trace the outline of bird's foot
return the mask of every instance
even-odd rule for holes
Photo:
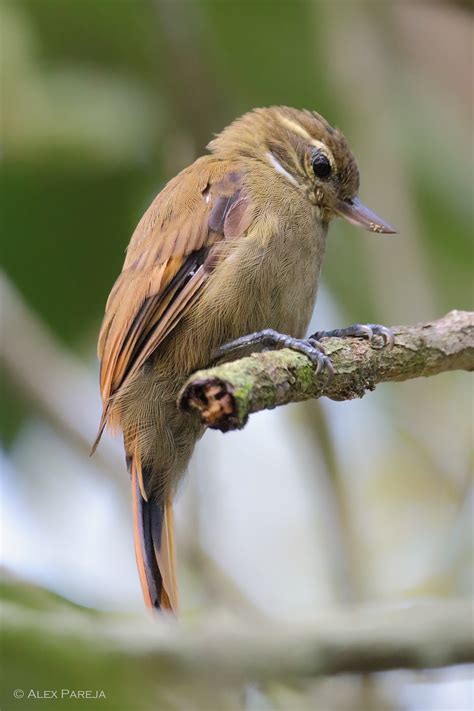
[[[217,358],[239,357],[244,352],[260,352],[266,350],[287,348],[306,355],[316,368],[316,375],[325,370],[328,376],[328,383],[335,373],[330,359],[326,354],[323,346],[316,337],[312,336],[306,339],[298,339],[271,329],[264,330],[243,336],[222,345],[215,354]]]
[[[364,338],[368,339],[369,343],[375,348],[382,348],[387,347],[391,348],[394,344],[395,340],[394,334],[392,330],[384,326],[376,324],[355,324],[345,328],[328,331],[318,331],[309,338],[319,341],[323,338],[333,337],[342,338],[349,337]]]

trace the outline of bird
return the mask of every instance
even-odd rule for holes
[[[388,343],[391,333],[380,325],[354,326],[304,337],[314,308],[329,224],[339,216],[374,233],[393,233],[397,230],[366,207],[359,198],[359,169],[345,136],[316,112],[281,106],[254,109],[235,120],[208,143],[208,154],[198,158],[167,183],[148,207],[131,237],[122,270],[108,297],[98,341],[102,411],[94,451],[106,426],[122,433],[131,484],[135,551],[138,571],[146,607],[178,614],[179,607],[172,502],[196,444],[205,430],[196,415],[180,411],[176,400],[185,381],[194,371],[229,358],[267,348],[289,347],[304,353],[320,369],[333,369],[320,342],[323,335],[381,336]]]

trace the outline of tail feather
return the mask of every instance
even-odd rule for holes
[[[179,604],[177,579],[176,578],[176,561],[174,535],[174,521],[173,510],[171,501],[167,501],[164,506],[164,515],[162,515],[161,544],[157,549],[155,544],[155,555],[162,578],[162,583],[164,592],[168,599],[168,604],[167,609],[170,609],[177,613]]]
[[[171,500],[161,504],[151,500],[147,500],[143,497],[141,479],[136,461],[132,457],[131,466],[135,551],[139,576],[146,605],[152,609],[166,609],[178,614],[178,594],[176,578],[176,566],[173,525],[173,516]]]

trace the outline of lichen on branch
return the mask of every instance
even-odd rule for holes
[[[335,375],[329,384],[325,373],[316,374],[315,369],[306,356],[287,349],[260,353],[193,373],[179,395],[179,406],[186,411],[196,411],[204,425],[224,432],[243,427],[252,413],[286,404],[325,396],[338,401],[359,398],[382,382],[399,381],[455,370],[474,370],[474,312],[452,311],[444,317],[428,323],[411,326],[393,327],[395,342],[392,348],[378,348],[361,338],[325,338],[322,342],[333,363]]]

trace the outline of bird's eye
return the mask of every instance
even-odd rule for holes
[[[326,155],[319,150],[314,156],[312,160],[312,167],[315,175],[319,178],[324,179],[328,177],[331,173],[331,165]]]

